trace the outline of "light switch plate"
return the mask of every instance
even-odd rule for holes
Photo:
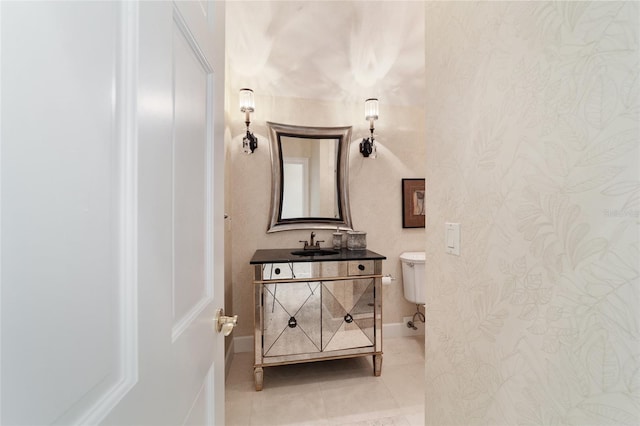
[[[451,254],[460,255],[460,223],[445,223],[445,252]]]

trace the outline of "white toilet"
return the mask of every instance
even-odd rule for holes
[[[426,303],[425,281],[425,252],[405,252],[400,255],[400,259],[402,263],[402,272],[404,292],[405,299],[413,303],[423,305]]]
[[[400,259],[402,263],[402,271],[404,294],[404,298],[410,302],[415,303],[417,312],[413,315],[413,319],[407,322],[407,327],[417,330],[415,323],[417,317],[421,322],[425,323],[425,316],[420,310],[420,305],[424,306],[426,302],[425,267],[425,252],[405,252],[400,255]]]

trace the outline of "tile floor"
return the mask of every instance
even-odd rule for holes
[[[253,361],[251,353],[238,353],[234,356],[226,382],[226,426],[309,425],[337,425],[360,426],[378,425],[411,426],[424,424],[424,335],[419,336],[388,338],[384,339],[382,373],[380,377],[373,376],[372,356],[366,357],[264,368],[264,389],[260,392],[255,391],[253,379]]]

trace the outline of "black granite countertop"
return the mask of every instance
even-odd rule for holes
[[[375,252],[366,249],[362,250],[351,250],[344,248],[339,250],[335,250],[328,248],[321,250],[326,250],[335,251],[335,254],[317,255],[301,255],[291,254],[294,252],[301,252],[301,248],[291,248],[287,249],[258,249],[254,254],[249,264],[281,263],[288,262],[308,262],[331,261],[371,260],[382,260],[387,258]]]

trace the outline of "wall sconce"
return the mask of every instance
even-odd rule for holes
[[[370,98],[365,101],[365,118],[369,120],[370,126],[370,130],[371,134],[370,138],[364,138],[360,144],[360,153],[365,157],[369,157],[373,159],[377,158],[377,150],[375,145],[374,136],[374,121],[378,119],[378,98]]]
[[[255,111],[255,106],[253,90],[246,88],[240,89],[240,111],[245,113],[246,135],[243,139],[243,149],[246,154],[250,154],[254,152],[258,145],[258,139],[249,131],[250,121],[250,113]]]

